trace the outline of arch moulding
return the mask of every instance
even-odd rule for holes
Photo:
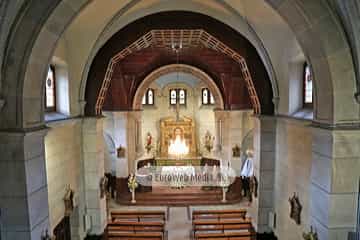
[[[170,73],[177,72],[187,73],[192,75],[204,82],[209,88],[213,95],[214,96],[216,109],[220,110],[224,109],[224,103],[222,95],[220,90],[211,77],[203,71],[198,68],[185,64],[171,64],[169,65],[163,66],[155,70],[146,76],[137,89],[134,98],[132,108],[133,106],[133,110],[141,110],[142,106],[142,100],[143,96],[150,85],[153,82],[157,79],[162,76]]]

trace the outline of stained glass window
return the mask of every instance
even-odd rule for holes
[[[208,88],[203,88],[202,91],[202,104],[205,105],[211,105],[215,103],[215,102],[214,98],[212,94]]]
[[[179,92],[179,104],[181,105],[185,105],[186,103],[186,91],[184,89],[180,89]]]
[[[186,89],[171,89],[170,92],[170,105],[177,105],[175,104],[179,103],[179,105],[186,105],[186,97],[187,97],[186,93]]]
[[[177,103],[177,91],[175,89],[171,89],[173,90],[170,90],[170,105],[176,105]]]
[[[207,105],[209,103],[208,99],[209,91],[207,88],[203,88],[202,91],[202,103],[203,105]]]
[[[305,62],[304,71],[304,105],[305,107],[309,107],[312,106],[313,102],[313,79],[310,66],[306,63]]]
[[[154,90],[150,88],[149,88],[144,95],[142,100],[142,104],[145,105],[154,105]]]
[[[55,77],[55,69],[53,65],[49,65],[51,66],[49,67],[45,87],[45,107],[47,111],[55,111],[56,109],[56,93],[55,84],[56,86]]]

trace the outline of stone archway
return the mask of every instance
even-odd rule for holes
[[[26,9],[24,7],[22,16],[18,18],[9,38],[3,66],[2,79],[2,92],[5,102],[2,112],[5,116],[0,120],[2,128],[31,128],[43,125],[43,108],[42,99],[43,93],[42,88],[49,60],[57,41],[68,24],[89,1],[75,2],[68,0],[62,1],[51,1],[38,7],[28,3]],[[353,96],[355,91],[355,72],[349,45],[340,23],[326,2],[320,1],[305,3],[297,0],[283,1],[277,1],[265,0],[273,9],[281,15],[290,26],[294,32],[313,68],[316,86],[315,119],[319,122],[330,124],[347,123],[359,119],[359,108]],[[336,61],[340,58],[345,60],[341,64]]]
[[[214,96],[216,107],[219,110],[224,109],[224,105],[223,98],[221,92],[211,77],[207,74],[201,70],[195,67],[189,65],[183,64],[170,64],[172,65],[167,65],[159,68],[150,73],[142,82],[138,88],[135,94],[133,101],[133,110],[140,110],[142,105],[142,98],[150,84],[158,78],[162,76],[170,73],[177,72],[187,73],[192,75],[196,77],[202,81],[207,85]]]

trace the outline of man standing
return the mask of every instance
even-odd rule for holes
[[[247,156],[241,171],[241,177],[244,194],[243,196],[248,197],[250,202],[252,201],[252,198],[250,190],[250,179],[253,175],[253,151],[251,150],[247,150],[246,152],[246,156]]]

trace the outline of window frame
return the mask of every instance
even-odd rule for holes
[[[179,106],[186,106],[187,104],[187,89],[183,88],[172,88],[170,89],[169,90],[169,105],[172,106],[176,106],[178,102],[179,104]],[[184,103],[180,103],[180,91],[184,91]],[[176,95],[175,99],[175,103],[172,103],[172,99],[173,99],[171,95],[172,90],[173,91],[175,91]]]
[[[186,106],[187,104],[187,92],[185,88],[180,88],[179,90],[178,88],[177,100],[179,101],[179,105],[182,106]],[[184,91],[184,103],[181,103],[180,100],[180,92],[183,91]]]
[[[142,105],[145,106],[154,106],[155,104],[155,90],[152,88],[148,88],[145,93],[143,97],[144,98],[145,96],[145,103],[142,102]],[[149,93],[151,90],[153,95],[152,98],[153,98],[152,101],[153,99],[152,103],[149,103]]]
[[[45,89],[44,88],[45,93],[44,102],[45,112],[56,112],[57,106],[57,102],[56,85],[56,76],[55,65],[51,64],[50,63],[48,70],[48,71],[51,70],[53,75],[53,82],[54,100],[54,106],[50,107],[47,106],[47,100],[46,83],[48,79],[47,77],[48,75],[46,76]]]
[[[178,98],[178,94],[177,89],[170,89],[169,92],[169,102],[170,106],[173,106],[177,105]],[[172,103],[172,99],[173,99],[171,95],[172,91],[175,91],[176,96],[175,97],[175,103]]]
[[[312,71],[310,66],[306,61],[303,66],[303,77],[302,81],[303,85],[302,98],[303,108],[308,109],[312,109],[314,104],[314,83]],[[306,71],[308,67],[309,69],[312,80],[313,87],[312,88],[312,101],[311,103],[307,103],[306,100]]]
[[[202,87],[201,94],[201,101],[202,105],[215,105],[215,100],[210,90],[209,89],[209,88],[204,87],[203,89]],[[207,91],[207,103],[204,103],[204,91]],[[211,100],[212,98],[213,100],[213,101]]]

